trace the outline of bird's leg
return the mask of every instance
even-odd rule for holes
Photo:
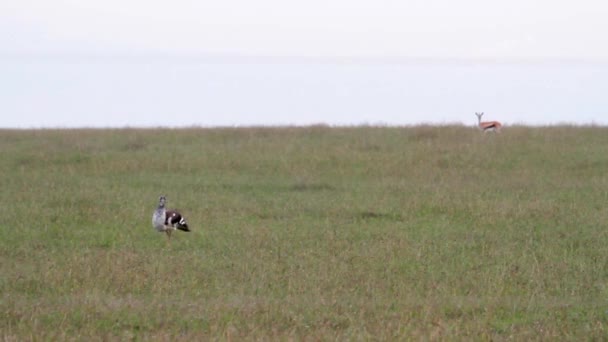
[[[168,229],[165,231],[168,237],[168,241],[172,240],[171,239],[171,237],[172,229]]]

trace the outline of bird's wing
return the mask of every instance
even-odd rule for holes
[[[178,212],[174,210],[168,210],[170,211],[166,211],[166,215],[165,222],[166,225],[170,225],[172,226],[180,222],[182,218],[181,214]]]

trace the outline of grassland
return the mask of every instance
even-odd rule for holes
[[[472,128],[454,126],[393,128],[385,127],[330,128],[324,126],[295,128],[187,129],[172,130],[0,130],[1,209],[0,238],[0,328],[2,340],[420,340],[556,340],[607,339],[608,322],[608,129],[599,127],[508,127],[501,135],[483,134]],[[159,193],[168,195],[169,207],[177,207],[187,216],[193,233],[176,232],[170,245],[150,224]]]

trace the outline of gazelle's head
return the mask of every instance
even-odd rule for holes
[[[167,196],[161,195],[159,198],[159,208],[161,208],[165,207],[166,197]]]
[[[481,118],[484,114],[484,112],[479,112],[481,113],[476,112],[475,115],[479,118],[477,119],[481,120]]]

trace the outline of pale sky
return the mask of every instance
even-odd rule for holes
[[[203,53],[253,55],[327,56],[393,56],[447,58],[517,58],[608,59],[608,3],[600,0],[515,0],[503,1],[481,0],[321,0],[294,1],[280,0],[234,0],[210,1],[180,0],[166,1],[134,0],[21,0],[15,1],[5,0],[0,2],[0,53],[83,53],[118,54],[149,52],[175,54]]]
[[[0,127],[62,127],[101,126],[309,124],[319,123],[340,124],[378,123],[397,124],[470,122],[475,111],[485,111],[489,119],[515,123],[608,123],[608,102],[603,94],[608,82],[608,2],[597,0],[506,0],[314,0],[298,1],[276,0],[175,0],[171,1],[131,0],[0,0]],[[322,57],[333,61],[350,58],[367,65],[355,67],[341,65],[308,67],[305,62],[286,66],[281,58]],[[476,67],[414,65],[419,62],[498,63]],[[521,63],[577,63],[573,66],[517,66]],[[369,61],[393,65],[370,68]],[[223,66],[209,66],[209,57]],[[393,62],[407,60],[403,67]],[[508,67],[499,66],[504,63],[516,63]]]

